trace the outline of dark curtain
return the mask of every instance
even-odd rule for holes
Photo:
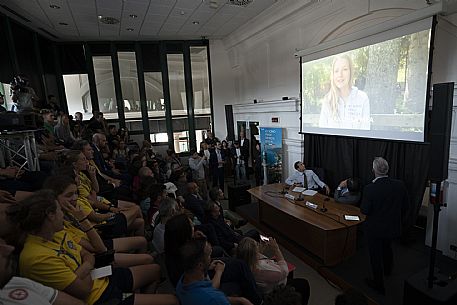
[[[409,228],[414,225],[420,208],[427,181],[430,156],[430,145],[426,143],[415,143],[365,139],[331,136],[304,134],[304,161],[307,167],[321,167],[325,169],[326,182],[331,189],[335,189],[340,181],[349,177],[357,177],[361,179],[363,185],[369,184],[374,177],[372,170],[372,162],[374,157],[381,156],[389,162],[389,177],[402,180],[406,185],[410,199],[408,215],[405,221],[405,228]]]

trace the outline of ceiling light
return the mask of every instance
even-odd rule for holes
[[[49,7],[53,9],[60,9],[61,7],[55,4],[50,4]]]
[[[138,17],[138,15],[134,14],[131,14],[129,15],[131,19],[132,17],[133,19]]]
[[[229,0],[228,3],[229,5],[240,6],[245,7],[251,3],[252,3],[253,0]]]
[[[193,21],[192,23],[195,25],[199,25],[199,21]]]
[[[117,19],[113,17],[105,16],[100,16],[102,15],[98,16],[100,22],[106,24],[112,25],[114,24],[118,24],[120,22],[119,19]]]
[[[69,24],[64,22],[59,22],[59,25],[66,26]]]
[[[126,30],[130,32],[133,32],[135,30],[132,28],[127,28]]]
[[[181,9],[180,14],[181,15],[185,15],[186,14],[184,10],[183,12]]]

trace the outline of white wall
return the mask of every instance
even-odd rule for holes
[[[341,36],[361,30],[427,7],[426,0],[328,0],[314,1],[292,0],[278,0],[277,3],[223,40],[212,41],[210,45],[211,51],[211,64],[214,104],[215,126],[217,137],[225,137],[226,133],[224,104],[250,104],[255,100],[279,100],[282,96],[299,97],[299,62],[293,56],[296,51],[309,48]],[[446,18],[449,22],[441,21],[437,29],[433,67],[432,82],[457,81],[457,54],[456,29],[457,19],[456,14]],[[457,230],[452,233],[447,223],[457,222],[457,204],[455,208],[448,207],[441,217],[444,226],[441,230],[440,248],[448,254],[449,243],[457,244]],[[449,200],[449,206],[457,200],[457,137],[457,129],[453,126],[451,157]],[[287,133],[298,132],[299,121],[295,121],[296,126],[289,126]],[[291,151],[284,160],[293,159],[297,156]],[[255,121],[265,120],[265,115],[259,115]],[[244,116],[251,116],[246,112]]]

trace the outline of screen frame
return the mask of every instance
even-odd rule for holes
[[[304,50],[295,54],[296,57],[299,57],[300,71],[299,97],[300,101],[300,129],[299,134],[306,135],[330,136],[361,139],[389,141],[403,143],[428,143],[429,139],[429,124],[430,120],[429,111],[431,95],[431,81],[433,62],[433,56],[435,36],[437,22],[437,15],[435,15],[407,24],[402,24],[403,28],[399,29],[399,34],[385,38],[379,38],[384,36],[386,31],[392,30],[392,28],[386,30],[379,33],[361,37],[357,41],[354,39],[350,40],[345,43],[340,43],[339,41],[326,43],[321,52],[316,49]],[[423,140],[394,139],[375,137],[369,137],[353,135],[346,135],[327,133],[304,132],[303,129],[303,73],[302,64],[304,63],[303,59],[306,58],[306,62],[315,60],[331,56],[359,48],[364,47],[384,41],[415,33],[422,30],[415,28],[415,24],[420,23],[427,23],[428,21],[430,24],[429,57],[428,56],[426,95],[425,98],[423,130]],[[374,36],[378,37],[374,42],[368,44],[363,43]],[[316,54],[325,54],[322,56],[316,56]],[[331,48],[331,45],[335,45],[335,48]],[[351,44],[356,41],[355,46]],[[407,30],[413,28],[413,31]]]

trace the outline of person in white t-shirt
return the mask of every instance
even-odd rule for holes
[[[331,80],[330,89],[323,99],[319,122],[319,127],[328,128],[356,129],[365,130],[370,130],[371,125],[370,108],[369,99],[366,93],[360,90],[356,87],[352,86],[354,73],[352,61],[350,57],[345,55],[336,56],[333,61],[331,73]]]
[[[0,238],[0,270],[3,270],[0,274],[0,304],[5,305],[51,305],[83,305],[84,302],[56,289],[48,287],[26,278],[17,277],[13,276],[13,263],[12,254],[14,250],[14,247],[6,244],[4,240]]]

